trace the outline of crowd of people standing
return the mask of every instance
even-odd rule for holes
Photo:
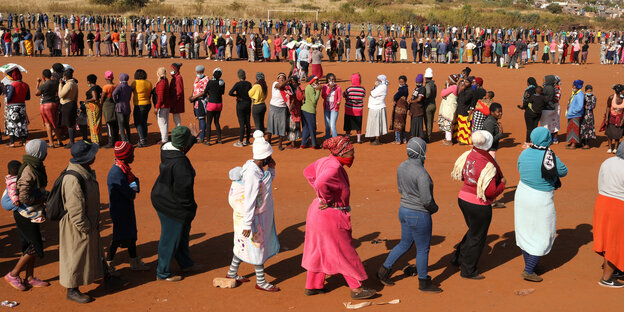
[[[436,120],[438,88],[431,67],[413,77],[415,88],[408,88],[408,76],[400,76],[389,113],[390,82],[386,75],[378,75],[369,93],[362,85],[363,76],[353,72],[349,86],[340,86],[334,73],[323,74],[322,66],[311,61],[310,73],[296,71],[300,64],[292,64],[290,73],[279,73],[269,85],[263,72],[255,73],[255,83],[247,82],[247,73],[242,69],[237,72],[238,81],[229,89],[221,68],[215,67],[208,76],[203,65],[196,66],[192,94],[186,99],[180,63],[158,68],[152,81],[146,70],[136,69],[131,82],[128,72],[116,76],[111,70],[104,72],[105,85],[99,87],[97,74],[89,74],[82,84],[75,79],[73,67],[57,63],[42,71],[36,90],[49,142],[38,139],[28,141],[27,101],[32,101],[29,85],[22,81],[22,72],[18,66],[7,71],[1,89],[5,99],[5,132],[12,148],[22,144],[26,153],[21,164],[10,163],[5,208],[13,212],[21,241],[22,257],[4,279],[17,290],[50,285],[34,276],[35,259],[42,257],[44,248],[38,223],[46,222],[39,211],[61,208],[61,216],[49,218],[59,222],[60,284],[67,289],[67,299],[83,303],[93,300],[78,289],[103,276],[107,284],[123,283],[113,265],[118,247],[129,249],[131,270],[151,270],[136,252],[137,231],[134,198],[141,190],[141,180],[132,173],[133,149],[159,143],[162,162],[150,196],[161,225],[156,280],[174,282],[184,279],[171,271],[171,263],[174,258],[184,272],[200,270],[189,251],[189,232],[197,210],[194,192],[195,169],[186,154],[197,143],[208,145],[223,143],[220,121],[225,93],[236,99],[236,112],[240,130],[236,147],[252,146],[252,158],[231,171],[230,203],[233,207],[234,244],[232,261],[226,276],[239,284],[250,281],[237,273],[241,262],[255,265],[256,289],[275,293],[281,289],[265,279],[264,264],[280,250],[275,228],[272,183],[276,176],[276,163],[272,156],[275,136],[278,149],[299,148],[324,148],[331,153],[306,167],[303,174],[317,195],[308,209],[302,265],[307,271],[305,295],[323,294],[325,275],[342,274],[355,300],[373,297],[376,291],[363,285],[368,276],[352,243],[350,193],[347,169],[354,163],[355,143],[363,143],[364,100],[368,93],[365,137],[378,146],[388,131],[394,131],[394,144],[406,144],[407,159],[397,169],[397,185],[401,198],[399,217],[402,230],[401,240],[378,270],[377,279],[387,287],[395,284],[391,277],[395,263],[415,243],[417,248],[416,266],[404,269],[406,275],[418,275],[420,291],[441,292],[427,273],[429,248],[432,234],[432,215],[439,209],[433,196],[433,183],[424,165],[435,121],[445,136],[444,145],[457,143],[472,147],[456,160],[451,177],[464,183],[458,194],[458,204],[468,227],[449,264],[459,266],[463,278],[474,280],[486,278],[477,269],[492,217],[492,208],[508,184],[496,158],[502,134],[502,105],[494,101],[495,91],[485,89],[485,79],[473,75],[470,67],[448,76],[440,93],[439,112]],[[516,240],[525,261],[522,278],[536,283],[543,280],[534,270],[540,258],[550,252],[556,235],[554,194],[569,170],[549,146],[557,143],[562,104],[566,103],[568,148],[589,148],[596,137],[594,110],[597,100],[592,87],[579,79],[571,82],[572,94],[567,102],[561,102],[561,78],[548,74],[540,87],[535,78],[529,78],[520,108],[524,110],[527,132],[525,148],[518,159],[519,183],[514,206]],[[616,209],[622,205],[621,167],[623,146],[619,142],[623,134],[624,86],[618,84],[609,98],[602,127],[609,140],[609,152],[617,155],[604,162],[599,181],[600,196],[596,204],[594,250],[605,257],[604,273],[599,282],[600,286],[622,288],[622,247],[613,242],[624,234],[615,220],[623,221]],[[100,193],[95,173],[92,168],[99,146],[114,148],[115,161],[107,177],[113,239],[105,257],[99,237]],[[66,169],[50,190],[44,164],[48,148],[69,147],[72,157]],[[186,101],[191,103],[199,129],[180,125]],[[325,133],[321,145],[317,141],[317,103],[322,100]],[[161,138],[150,143],[148,120],[153,106]],[[343,130],[337,128],[341,102],[345,104]],[[129,118],[132,113],[138,139],[132,140]],[[55,195],[62,199],[59,206],[50,205]],[[106,125],[106,145],[102,133],[102,116]],[[169,132],[169,114],[176,126]],[[410,117],[409,136],[406,131],[408,113]],[[216,137],[212,136],[212,125],[216,126]],[[301,53],[309,47],[300,44]],[[80,95],[83,84],[87,91]]]

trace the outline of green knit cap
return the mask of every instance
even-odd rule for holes
[[[177,126],[172,130],[171,135],[171,141],[173,146],[178,149],[181,150],[187,147],[189,144],[191,136],[191,133],[189,128],[185,126]]]

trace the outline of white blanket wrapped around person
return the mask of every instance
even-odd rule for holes
[[[260,169],[251,160],[246,163],[244,168],[238,167],[231,170],[229,174],[232,182],[228,198],[229,203],[233,210],[234,240],[234,245],[233,252],[238,258],[247,263],[255,265],[261,265],[268,259],[277,254],[280,248],[275,228],[274,219],[272,193],[272,183],[274,176],[274,170],[270,169],[263,171]],[[261,174],[261,180],[253,209],[253,215],[251,227],[251,234],[248,238],[242,234],[245,227],[245,218],[247,214],[245,210],[245,185],[243,181],[243,176],[246,170],[252,170],[252,168],[257,170],[256,174]]]

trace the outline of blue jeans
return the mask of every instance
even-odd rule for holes
[[[184,269],[193,266],[194,262],[190,257],[189,242],[190,222],[184,223],[172,219],[159,212],[157,212],[161,225],[161,234],[158,246],[158,258],[156,274],[160,278],[167,278],[171,276],[171,263],[174,257],[181,268]]]
[[[223,60],[224,58],[224,54],[225,48],[224,46],[220,46],[218,47],[217,56],[217,60]]]
[[[419,279],[426,279],[428,274],[428,259],[430,247],[430,243],[432,234],[432,224],[431,215],[427,212],[419,211],[406,208],[400,206],[399,213],[399,218],[401,225],[401,239],[398,245],[393,248],[383,265],[386,269],[391,269],[395,262],[405,253],[411,248],[413,242],[416,246],[416,265]]]
[[[400,131],[395,131],[395,140],[396,142],[400,142],[404,141],[407,142],[406,137],[406,132]]]
[[[329,111],[325,110],[324,112],[325,126],[325,139],[329,139],[331,137],[336,137],[337,135],[336,125],[339,112],[337,111]]]

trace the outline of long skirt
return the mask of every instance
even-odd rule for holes
[[[547,128],[551,133],[555,133],[559,131],[560,129],[560,123],[559,119],[560,115],[560,107],[558,103],[555,110],[543,110],[542,113],[540,120],[540,125],[543,127]]]
[[[392,121],[390,130],[393,130],[397,132],[405,132],[408,107],[407,102],[401,98],[397,102],[394,106],[392,114]]]
[[[91,142],[95,144],[99,144],[100,138],[101,125],[102,117],[102,111],[100,106],[92,102],[86,103],[87,120],[90,131],[90,138]]]
[[[380,109],[369,109],[368,113],[367,124],[366,130],[365,137],[378,137],[387,134],[387,120],[386,111],[385,107]]]
[[[595,120],[593,110],[586,110],[581,123],[580,132],[580,136],[581,140],[583,140],[596,139],[595,124]]]
[[[457,130],[455,134],[457,143],[468,145],[472,144],[471,139],[471,120],[470,116],[457,115]]]
[[[5,134],[9,136],[20,137],[25,137],[28,133],[28,126],[29,122],[26,110],[25,103],[17,103],[13,104],[8,104],[5,108]]]
[[[407,49],[403,48],[401,48],[400,51],[400,59],[401,61],[405,61],[408,60],[407,51]]]
[[[311,64],[310,67],[310,75],[313,75],[320,79],[321,78],[323,77],[323,70],[321,64]]]
[[[352,243],[352,230],[351,226],[350,213],[345,210],[341,210],[330,208],[319,210],[319,199],[314,199],[307,212],[305,238],[302,262],[302,267],[310,272],[319,273],[324,273],[330,275],[340,274],[361,281],[366,280],[368,277],[359,256]]]
[[[514,218],[516,243],[523,251],[535,256],[543,256],[549,253],[552,247],[556,234],[556,212],[554,202],[554,191],[544,192],[532,188],[520,181],[518,184],[514,200]]]
[[[287,107],[280,107],[269,105],[269,111],[267,121],[267,132],[273,135],[286,136],[287,132],[287,125],[288,111]]]
[[[624,271],[624,244],[622,244],[624,237],[624,227],[621,225],[624,224],[624,201],[615,198],[609,197],[599,194],[595,204],[593,219],[593,250],[598,253],[604,256],[606,260],[612,263],[620,270]]]
[[[122,56],[127,56],[128,54],[127,43],[125,42],[120,42],[120,52]]]
[[[578,117],[574,118],[568,119],[567,132],[567,143],[572,144],[579,144],[580,142],[580,127],[581,117]]]
[[[457,96],[452,93],[446,96],[448,97],[443,98],[440,104],[439,112],[438,123],[440,130],[444,131],[451,132],[456,119],[457,100]]]

